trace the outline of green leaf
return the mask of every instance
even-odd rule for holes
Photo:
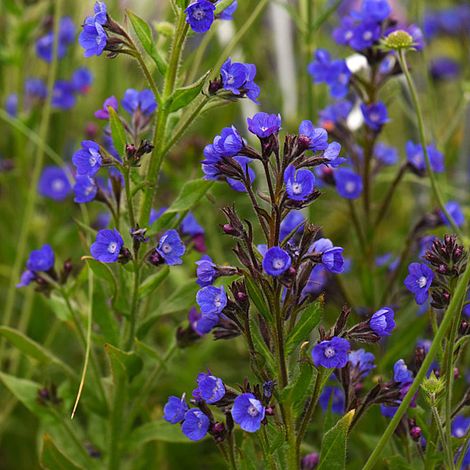
[[[128,16],[135,33],[143,48],[154,61],[159,71],[162,75],[166,73],[167,66],[166,62],[158,51],[155,46],[155,41],[153,37],[152,30],[149,24],[130,10],[126,10]]]
[[[179,312],[188,309],[194,304],[197,291],[199,287],[193,278],[192,279],[177,289],[166,299],[159,305],[157,311],[149,315],[140,326],[137,333],[137,338],[143,338],[156,321],[163,315],[167,315]]]
[[[317,470],[341,470],[345,469],[346,459],[347,438],[349,427],[355,414],[355,410],[351,410],[337,422],[335,426],[325,433],[323,437],[320,456],[320,461]]]
[[[183,443],[190,444],[194,442],[187,438],[182,432],[180,426],[174,425],[161,419],[144,424],[131,433],[127,443],[130,449],[135,449],[146,443],[153,441],[158,441],[172,443]]]
[[[121,350],[110,344],[105,344],[104,347],[108,355],[113,373],[114,378],[119,377],[123,373],[125,373],[129,382],[140,373],[143,367],[143,360],[133,352],[126,352]]]
[[[307,340],[312,331],[318,324],[321,318],[322,308],[322,302],[315,302],[307,305],[300,313],[300,318],[288,336],[286,343],[286,350],[287,354],[291,354],[301,342]]]
[[[315,375],[315,369],[310,361],[304,360],[300,365],[300,370],[295,382],[290,392],[288,399],[293,404],[295,413],[298,415],[302,412],[305,400],[308,394],[310,394],[313,386],[313,382]]]
[[[165,264],[158,272],[149,276],[139,287],[138,294],[139,298],[145,297],[151,294],[154,290],[158,288],[164,280],[165,280],[169,273],[169,267]]]
[[[152,230],[149,236],[151,236],[161,230],[167,228],[176,214],[191,210],[200,201],[213,185],[213,182],[202,179],[197,179],[185,183],[176,199],[171,205],[156,221],[152,226]]]
[[[251,277],[245,277],[245,282],[250,299],[254,304],[259,312],[264,318],[264,319],[270,323],[274,320],[271,312],[266,302],[262,291],[254,281]]]
[[[231,6],[234,1],[235,0],[221,0],[216,4],[216,8],[214,12],[215,15],[218,15],[223,11],[230,6]]]
[[[210,72],[207,72],[198,80],[194,83],[190,85],[176,89],[172,96],[170,97],[169,112],[175,112],[191,103],[200,93],[208,76]]]
[[[117,113],[112,107],[108,107],[111,132],[113,143],[115,148],[120,156],[124,156],[127,140],[125,130],[123,125]]]
[[[9,327],[3,326],[0,329],[0,335],[5,338],[21,352],[43,364],[48,364],[53,363],[59,366],[71,377],[77,378],[73,370],[67,365],[45,348],[19,331]]]
[[[57,422],[56,418],[51,414],[46,406],[40,404],[38,400],[38,391],[42,388],[41,385],[32,381],[20,378],[0,372],[0,379],[8,390],[27,408],[34,414],[40,418],[52,422]]]
[[[262,336],[256,323],[256,322],[250,319],[250,328],[251,334],[255,348],[256,352],[260,354],[264,360],[266,366],[272,374],[276,370],[273,356]]]
[[[112,268],[105,263],[102,263],[88,256],[84,256],[82,259],[86,260],[88,266],[96,277],[105,281],[109,284],[112,290],[113,294],[113,303],[117,295],[119,290],[117,280],[113,272]]]
[[[83,470],[83,467],[79,466],[73,462],[60,450],[56,446],[49,435],[45,434],[43,438],[43,442],[41,456],[40,460],[42,468],[50,470]]]

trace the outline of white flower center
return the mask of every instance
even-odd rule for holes
[[[424,288],[426,286],[427,282],[427,278],[424,276],[422,276],[416,281],[419,287],[420,288]]]
[[[324,352],[324,356],[328,358],[330,358],[334,357],[336,353],[333,347],[327,347]]]
[[[292,190],[294,194],[300,194],[302,191],[302,185],[299,183],[294,183],[292,186]]]
[[[204,10],[200,8],[198,8],[193,11],[193,18],[197,20],[202,20],[205,16],[206,15]]]
[[[279,258],[275,258],[273,261],[273,267],[276,269],[281,269],[285,266],[285,262],[281,259]]]
[[[113,242],[109,243],[107,250],[109,253],[113,254],[117,251],[118,245],[116,242]]]
[[[248,414],[253,417],[257,416],[259,413],[257,409],[254,405],[250,405],[247,410]]]
[[[346,192],[351,193],[355,191],[356,186],[354,182],[350,181],[351,182],[347,182],[345,186]]]
[[[372,40],[372,32],[368,31],[366,31],[365,33],[364,31],[363,38],[364,40],[369,41],[371,38]]]
[[[346,84],[348,81],[348,76],[345,74],[343,73],[338,76],[338,81],[343,84]]]
[[[214,304],[217,308],[221,306],[222,304],[220,296],[216,296],[214,299]]]
[[[164,243],[162,246],[162,250],[165,254],[169,254],[172,250],[172,248],[168,243]]]
[[[463,428],[458,428],[456,429],[455,430],[455,437],[459,438],[464,437],[465,433]]]
[[[226,79],[227,83],[227,84],[231,85],[233,84],[235,80],[233,75],[229,74],[231,75],[228,75],[227,80]]]
[[[62,191],[64,187],[64,183],[63,180],[59,179],[55,179],[52,183],[52,189],[57,192]]]
[[[381,116],[377,113],[371,113],[369,117],[370,117],[370,120],[375,122],[379,121],[380,117]]]
[[[348,30],[345,34],[345,36],[344,36],[346,40],[350,40],[353,36],[353,32],[350,30]]]

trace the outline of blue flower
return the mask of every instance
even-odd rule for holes
[[[30,78],[25,81],[25,91],[27,96],[34,99],[34,98],[38,99],[43,100],[47,97],[48,91],[47,86],[44,81],[38,78]]]
[[[238,4],[237,0],[234,0],[232,4],[227,7],[218,15],[218,19],[225,20],[232,20],[234,12],[238,9]]]
[[[257,136],[261,139],[269,137],[276,134],[280,131],[281,127],[281,118],[280,114],[270,114],[263,112],[258,112],[251,118],[247,118],[248,130]]]
[[[373,354],[362,349],[358,349],[350,352],[348,359],[352,367],[358,371],[360,377],[362,378],[366,376],[375,368],[374,361],[375,358]]]
[[[14,117],[16,117],[18,113],[18,95],[15,93],[13,93],[8,95],[5,101],[5,109],[9,116]]]
[[[233,406],[231,412],[233,419],[244,431],[251,432],[256,432],[260,427],[265,415],[265,409],[261,402],[251,393],[243,393],[234,400]]]
[[[185,413],[184,420],[182,426],[182,431],[190,440],[197,441],[203,439],[209,430],[210,422],[209,418],[198,408],[192,408]]]
[[[380,142],[375,145],[374,154],[378,161],[385,165],[393,165],[397,163],[398,159],[398,152],[396,148],[387,145],[381,142]]]
[[[71,82],[64,80],[57,80],[54,85],[52,93],[52,106],[58,109],[67,110],[71,108],[75,105],[76,101],[75,90],[74,86]]]
[[[425,157],[422,146],[420,144],[416,144],[409,140],[406,144],[406,152],[408,164],[420,174],[424,173],[426,170],[426,166]],[[434,145],[430,143],[427,147],[428,154],[432,171],[438,173],[442,173],[444,170],[444,157],[442,153],[438,151]]]
[[[186,21],[194,32],[199,33],[203,33],[209,30],[215,18],[214,13],[215,8],[214,4],[207,0],[197,0],[192,3],[185,9],[186,17]]]
[[[391,14],[392,10],[387,0],[363,0],[362,5],[360,12],[361,19],[367,20],[366,19],[378,22],[384,21]]]
[[[57,166],[46,166],[43,170],[38,183],[38,191],[41,195],[57,201],[61,201],[67,198],[71,191],[71,187],[65,171],[61,168]]]
[[[364,50],[372,46],[380,37],[381,30],[380,25],[373,21],[365,21],[358,24],[354,29],[353,36],[350,41],[349,44],[352,48],[358,51]]]
[[[197,378],[198,388],[193,392],[193,396],[197,399],[202,398],[207,404],[213,404],[217,402],[223,398],[225,394],[225,387],[223,383],[222,379],[218,378],[214,376],[209,373],[200,373]]]
[[[98,186],[93,178],[87,175],[80,175],[76,177],[75,184],[73,188],[75,196],[74,201],[78,203],[86,203],[90,202],[95,199],[98,190]]]
[[[304,224],[305,222],[305,218],[301,211],[297,210],[292,210],[294,211],[289,212],[287,216],[282,220],[280,227],[280,237],[282,242],[295,228],[296,230],[294,235],[300,233],[303,229]]]
[[[324,238],[316,240],[312,246],[313,251],[321,255],[321,262],[324,267],[329,271],[334,274],[338,274],[344,271],[344,259],[342,254],[344,250],[340,247],[335,247],[330,239]]]
[[[233,157],[237,155],[243,148],[245,144],[237,129],[233,126],[231,127],[227,127],[222,130],[220,134],[215,137],[213,143],[214,150],[221,156],[228,157]]]
[[[195,217],[192,212],[188,212],[186,216],[183,219],[180,227],[181,231],[184,235],[188,235],[193,237],[197,235],[201,235],[205,233],[204,229],[197,221]]]
[[[385,123],[389,121],[387,109],[383,102],[378,102],[367,105],[365,103],[361,104],[361,109],[366,125],[371,129],[375,131],[379,131]]]
[[[219,287],[210,286],[206,286],[199,290],[196,296],[196,300],[200,308],[203,315],[208,314],[217,315],[221,313],[227,304],[227,297],[223,286]]]
[[[264,255],[262,265],[265,272],[271,276],[275,277],[280,275],[290,268],[291,264],[291,258],[289,254],[280,247],[275,246],[268,249]]]
[[[387,307],[383,307],[377,311],[373,314],[369,321],[369,326],[377,335],[381,337],[390,335],[395,326],[394,316],[394,312],[391,308]]]
[[[338,194],[342,197],[348,199],[354,199],[358,198],[361,194],[363,189],[363,185],[361,176],[352,170],[348,168],[340,168],[335,171],[334,175],[336,187]]]
[[[301,122],[298,130],[299,136],[307,139],[307,149],[314,151],[326,150],[328,147],[328,134],[326,130],[322,128],[315,128],[310,120],[305,120]]]
[[[345,60],[331,60],[331,57],[327,50],[319,49],[315,53],[315,60],[309,64],[308,69],[309,74],[313,77],[315,83],[325,83],[329,86],[331,95],[335,98],[342,98],[347,94],[349,86],[349,81],[351,76],[351,72],[347,66]]]
[[[86,140],[81,142],[82,148],[75,153],[72,158],[72,163],[76,166],[78,175],[83,175],[94,176],[98,172],[101,167],[102,163],[102,157],[100,151],[100,147],[95,141]]]
[[[170,396],[167,402],[164,407],[164,419],[168,422],[172,424],[176,424],[181,422],[184,420],[185,414],[188,410],[188,407],[184,395],[180,398],[175,396]]]
[[[386,417],[391,418],[394,416],[398,408],[397,406],[392,406],[381,404],[380,407],[381,414]]]
[[[344,100],[340,100],[326,107],[319,112],[320,121],[321,125],[329,129],[335,127],[335,125],[346,120],[350,113],[352,109],[352,103],[348,101]]]
[[[289,198],[289,199],[297,201],[305,201],[313,193],[315,180],[314,174],[308,169],[301,169],[297,170],[291,163],[286,169],[284,175],[284,182],[286,186],[286,192]]]
[[[228,58],[222,66],[220,71],[223,88],[231,92],[235,95],[245,95],[254,102],[257,103],[257,99],[260,93],[259,86],[254,81],[256,74],[256,66],[253,64],[240,63],[234,62],[232,64],[231,58]]]
[[[470,428],[470,417],[466,417],[462,415],[457,415],[452,422],[451,428],[452,436],[459,439],[466,436]]]
[[[107,7],[105,3],[100,1],[96,1],[94,7],[94,18],[93,16],[94,21],[104,26],[107,22]]]
[[[149,89],[145,89],[140,92],[134,89],[127,89],[121,102],[122,107],[130,114],[134,114],[138,110],[140,110],[144,116],[149,116],[156,110],[157,106],[156,100],[153,92]]]
[[[413,377],[411,371],[409,371],[405,362],[403,359],[399,359],[394,365],[394,381],[403,384],[408,384],[412,382],[413,381]]]
[[[255,179],[256,175],[253,169],[249,165],[251,159],[247,157],[242,156],[232,157],[241,167],[245,175],[248,175],[251,184]],[[244,184],[240,181],[236,179],[227,177],[227,182],[232,189],[239,192],[246,192],[246,188]]]
[[[324,265],[318,264],[313,267],[308,280],[302,292],[302,298],[310,294],[317,295],[321,293],[326,285],[328,278],[328,272]]]
[[[70,17],[62,17],[59,24],[59,35],[57,47],[57,56],[59,60],[66,55],[68,46],[70,44],[74,41],[76,32],[74,23]],[[36,52],[37,56],[47,62],[51,63],[53,58],[54,36],[53,32],[50,32],[36,40]]]
[[[83,25],[82,31],[79,36],[79,43],[84,50],[84,57],[90,57],[94,55],[100,56],[104,50],[107,44],[107,35],[102,25],[91,17],[87,17]]]
[[[108,120],[109,118],[109,112],[108,108],[110,107],[117,111],[119,106],[117,98],[115,96],[111,96],[106,99],[103,104],[102,108],[98,110],[94,113],[94,115],[97,119],[104,120]]]
[[[404,284],[408,290],[414,294],[416,303],[420,305],[424,304],[428,298],[428,293],[434,278],[434,273],[427,265],[415,262],[410,264],[408,270],[409,274],[405,279]]]
[[[459,62],[449,57],[442,56],[435,59],[431,61],[430,70],[431,75],[434,80],[451,80],[457,78],[461,71]]]
[[[316,367],[335,368],[341,368],[345,367],[348,361],[348,354],[350,350],[350,342],[343,338],[334,336],[331,340],[325,340],[315,345],[312,351],[312,356],[313,362]]]
[[[319,403],[323,411],[327,411],[329,407],[331,400],[331,410],[333,413],[342,415],[344,413],[345,401],[344,393],[339,387],[335,386],[325,386],[319,398]]]
[[[81,67],[74,72],[72,76],[72,84],[76,92],[82,94],[86,94],[88,91],[93,81],[93,76],[90,71],[90,70],[84,67]]]
[[[444,206],[456,225],[459,227],[463,226],[465,222],[465,218],[463,212],[459,203],[455,201],[450,201]],[[449,227],[451,225],[449,221],[443,211],[439,211],[442,222]]]
[[[106,229],[98,231],[95,242],[91,245],[90,250],[92,256],[97,260],[104,263],[111,263],[117,261],[122,247],[123,247],[124,242],[118,230],[114,229]]]
[[[25,270],[22,274],[20,280],[20,282],[16,284],[17,289],[18,288],[25,287],[27,286],[36,279],[36,275],[33,271],[27,270]]]
[[[350,16],[346,16],[342,18],[339,26],[333,30],[333,35],[332,33],[333,38],[338,44],[346,46],[350,44],[350,42],[354,35],[356,25],[356,21]]]
[[[204,255],[200,260],[196,262],[197,268],[196,272],[197,276],[197,283],[202,287],[204,287],[212,284],[216,278],[218,273],[216,265],[212,261],[211,257]]]
[[[204,314],[204,313],[200,315],[200,318],[196,322],[195,327],[195,331],[201,336],[208,333],[218,324],[220,319],[218,314],[211,313],[209,314]]]
[[[333,142],[328,145],[327,149],[323,153],[323,158],[328,160],[327,164],[335,169],[337,167],[346,161],[346,159],[339,156],[341,150],[341,146],[338,142]]]
[[[41,248],[37,250],[33,250],[30,255],[26,264],[27,269],[34,272],[46,272],[50,270],[54,267],[55,258],[54,253],[51,246],[45,243]]]
[[[181,258],[185,252],[185,246],[176,230],[172,229],[164,233],[160,239],[156,250],[160,256],[164,259],[165,263],[169,265],[175,265],[182,264],[182,260]]]

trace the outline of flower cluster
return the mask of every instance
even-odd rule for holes
[[[249,384],[245,383],[240,393],[226,386],[221,379],[208,372],[199,374],[197,378],[197,388],[193,390],[191,402],[195,407],[190,409],[183,394],[181,398],[170,396],[164,408],[164,419],[172,424],[180,423],[182,432],[191,440],[196,441],[203,439],[209,433],[218,442],[225,440],[228,434],[233,433],[234,423],[238,424],[242,430],[252,433],[258,431],[265,422],[271,394],[266,394],[266,387],[255,386],[252,390]],[[209,405],[215,406],[224,414],[226,419],[225,423],[217,421]]]
[[[57,45],[57,58],[62,59],[67,53],[69,47],[75,40],[76,29],[72,19],[67,16],[60,18]],[[52,62],[53,58],[54,36],[54,32],[50,31],[36,40],[36,52],[37,56],[48,63]]]

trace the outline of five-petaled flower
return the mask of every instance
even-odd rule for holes
[[[265,409],[262,403],[251,393],[243,393],[235,399],[231,412],[233,419],[244,431],[251,432],[256,432],[260,427],[265,415]]]
[[[224,287],[206,286],[199,290],[196,296],[196,300],[201,310],[202,314],[220,314],[223,310],[227,304],[227,298]]]
[[[304,168],[296,170],[296,168],[291,163],[287,168],[284,174],[284,182],[286,186],[286,191],[289,199],[297,201],[305,201],[312,194],[314,189],[315,177],[312,171]]]
[[[188,410],[188,406],[185,400],[184,394],[181,398],[174,396],[170,396],[167,402],[164,407],[164,419],[168,422],[172,424],[176,424],[181,422],[184,420],[185,414]]]
[[[176,230],[172,229],[168,231],[160,238],[158,246],[156,248],[157,253],[162,257],[166,264],[171,265],[175,265],[182,264],[182,260],[181,258],[185,252],[185,246]]]
[[[334,336],[329,340],[324,340],[314,346],[312,353],[313,364],[318,367],[333,368],[341,368],[345,367],[348,361],[348,354],[350,350],[350,345],[349,341],[343,338]]]
[[[196,400],[202,399],[209,404],[213,404],[217,402],[223,398],[225,394],[225,387],[221,378],[216,377],[209,373],[200,373],[197,378],[198,387],[194,390],[193,395]]]
[[[381,337],[390,335],[395,326],[394,316],[394,312],[391,308],[387,307],[383,307],[374,313],[371,317],[369,321],[369,326],[377,335]]]
[[[389,121],[387,109],[383,102],[376,102],[378,103],[364,104],[366,103],[361,104],[361,109],[366,125],[371,129],[377,132],[383,127],[383,125]]]
[[[185,414],[184,419],[182,426],[182,431],[190,440],[197,441],[203,439],[209,430],[210,422],[209,418],[198,408],[193,408],[188,410]]]
[[[280,131],[281,127],[281,118],[280,114],[270,114],[263,112],[258,112],[251,118],[247,117],[248,130],[252,133],[259,137],[260,139],[264,139],[276,134]]]
[[[268,249],[264,254],[262,265],[265,272],[269,275],[274,277],[279,276],[289,269],[292,261],[290,255],[286,251],[279,247],[275,246]]]
[[[96,237],[96,241],[91,245],[90,250],[92,256],[97,260],[104,263],[110,263],[115,262],[118,260],[121,249],[125,243],[117,229],[105,229],[99,231]]]
[[[414,294],[416,303],[420,305],[424,304],[428,298],[428,293],[434,278],[434,273],[427,265],[415,262],[410,264],[408,269],[409,273],[404,282],[407,289]]]
[[[338,194],[342,197],[346,199],[354,199],[358,198],[361,194],[363,189],[362,177],[351,169],[347,168],[340,168],[335,171],[334,175],[336,187]]]
[[[103,158],[100,152],[100,147],[95,141],[86,140],[81,142],[82,148],[75,153],[72,158],[72,161],[75,166],[77,170],[77,175],[83,175],[94,176],[98,172],[102,165]]]
[[[344,272],[344,259],[342,254],[344,250],[342,247],[335,247],[330,239],[324,238],[316,240],[312,247],[313,251],[321,255],[321,263],[326,269],[332,273],[337,274]]]
[[[214,12],[215,8],[214,4],[207,0],[196,0],[187,7],[185,11],[186,15],[186,21],[194,32],[199,33],[203,33],[208,31],[214,21],[215,17]]]

